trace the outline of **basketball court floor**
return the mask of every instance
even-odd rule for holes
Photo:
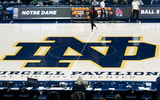
[[[66,80],[76,80],[80,75],[84,80],[105,81],[155,81],[160,71],[160,56],[159,52],[160,38],[160,23],[96,23],[98,30],[94,29],[91,33],[91,27],[89,23],[53,23],[46,24],[0,24],[0,80],[4,80],[23,81],[27,79],[27,77],[38,78],[36,79],[43,81]]]

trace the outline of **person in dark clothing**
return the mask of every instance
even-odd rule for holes
[[[73,86],[72,91],[75,92],[86,92],[86,89],[80,76],[77,80],[77,83]]]
[[[159,77],[156,78],[157,90],[157,100],[160,100],[160,75],[159,73]]]
[[[129,4],[128,0],[123,0],[121,3],[121,5],[128,5]]]
[[[119,5],[119,1],[117,0],[113,0],[113,5]]]
[[[87,5],[86,1],[85,0],[81,0],[79,3],[79,5]]]
[[[96,24],[95,26],[94,22],[97,16],[97,12],[94,7],[95,6],[91,5],[91,10],[89,14],[90,18],[91,26],[91,30],[93,33],[93,27],[96,27],[97,30]]]
[[[77,4],[73,1],[75,0],[70,0],[70,5],[75,5]]]
[[[21,0],[22,3],[26,5],[29,5],[31,1],[32,0]]]
[[[75,84],[72,89],[73,91],[77,92],[77,91],[81,92],[85,92],[86,90],[84,85],[82,84]]]

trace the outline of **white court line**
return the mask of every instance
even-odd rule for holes
[[[86,42],[88,42],[86,43],[85,44],[81,52],[80,51],[81,55],[84,51],[87,45],[87,44],[90,40],[92,36],[93,37],[94,32],[91,32],[91,33],[88,38]],[[67,80],[71,79],[69,78],[72,72],[75,68],[73,67],[77,65],[77,61],[76,63],[75,61],[74,66],[71,67],[71,69],[68,74],[66,80]],[[79,60],[80,56],[76,59]],[[76,79],[80,76],[79,74]]]

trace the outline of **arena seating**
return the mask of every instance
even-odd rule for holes
[[[75,82],[76,81],[54,81],[48,82],[40,81],[38,82],[38,86],[32,85],[29,83],[28,85],[27,81],[13,81],[15,82],[7,81],[1,81],[0,84],[0,91],[2,98],[7,99],[5,98],[10,99],[17,98],[21,100],[27,100],[31,99],[40,100],[51,100],[48,98],[56,98],[56,100],[66,100],[71,100],[71,98],[74,98],[72,88]],[[86,98],[89,100],[99,100],[99,98],[103,97],[107,99],[108,100],[112,100],[114,99],[116,94],[120,94],[122,96],[123,100],[133,99],[140,100],[147,100],[145,99],[151,100],[155,100],[156,96],[156,86],[155,82],[137,82],[129,81],[131,82],[125,81],[97,81],[88,81],[90,82],[85,82],[86,90]],[[151,84],[148,86],[146,85]],[[66,93],[67,91],[67,95]]]

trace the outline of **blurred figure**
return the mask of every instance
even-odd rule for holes
[[[96,24],[95,26],[94,22],[95,20],[98,15],[96,10],[95,9],[94,5],[91,5],[91,10],[89,14],[90,18],[91,28],[92,33],[93,31],[93,27],[96,27],[97,30]]]
[[[20,5],[22,4],[21,0],[17,0],[16,2],[19,6]]]
[[[33,0],[32,3],[34,5],[38,5],[38,0]]]
[[[113,0],[113,5],[119,5],[119,4],[118,0]]]
[[[73,86],[72,91],[77,92],[86,92],[86,89],[83,83],[83,81],[81,77],[80,76],[77,80],[76,84]]]
[[[73,1],[75,0],[70,0],[70,5],[74,5],[77,4]]]
[[[43,1],[41,0],[36,0],[38,1],[38,5],[41,6],[43,6]]]
[[[93,0],[92,3],[92,5],[97,6],[99,5],[99,2],[95,0]]]
[[[101,14],[100,18],[101,20],[103,16],[104,14],[105,20],[106,18],[105,5],[105,0],[103,0],[100,2]]]
[[[43,4],[42,0],[33,0],[32,3],[33,5],[42,6],[43,6]]]
[[[132,3],[132,15],[129,20],[129,23],[136,14],[136,21],[139,22],[139,14],[140,8],[140,4],[138,0],[133,0]]]
[[[81,0],[79,4],[80,5],[87,5],[87,2],[85,0]]]
[[[90,5],[91,4],[90,0],[86,0],[86,5]]]
[[[160,73],[159,75],[156,79],[157,91],[157,100],[160,100]]]
[[[86,90],[86,89],[83,83],[83,81],[81,77],[80,76],[77,80],[76,84],[74,85],[72,89],[73,93],[71,96],[71,100],[86,100],[86,92],[85,94]]]
[[[128,0],[124,0],[120,3],[123,5],[128,5],[128,3],[129,5]]]
[[[116,100],[121,100],[121,98],[120,94],[116,94],[115,99]]]
[[[151,0],[151,5],[156,4],[160,4],[160,0]]]
[[[32,0],[24,0],[26,5],[29,5],[31,1]]]
[[[107,100],[103,97],[98,100]]]

